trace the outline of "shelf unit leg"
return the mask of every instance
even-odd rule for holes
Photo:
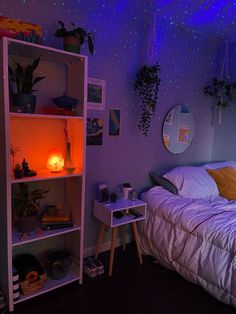
[[[126,249],[126,225],[122,225],[122,233],[123,247],[124,252]]]
[[[109,276],[113,275],[112,274],[113,264],[115,249],[115,243],[116,239],[117,227],[113,227],[112,232],[111,248],[110,256],[109,265]]]
[[[140,264],[142,264],[143,263],[141,251],[139,243],[139,236],[136,222],[132,222],[132,225],[134,236],[135,241],[138,255]]]
[[[95,257],[97,258],[99,253],[100,247],[103,239],[106,226],[104,223],[101,223],[98,236],[97,245],[96,243]]]

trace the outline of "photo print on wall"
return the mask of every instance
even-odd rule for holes
[[[112,136],[116,136],[120,135],[120,110],[116,109],[109,109],[109,135]]]
[[[187,144],[189,143],[190,135],[190,127],[188,126],[184,126],[180,125],[179,127],[178,125],[178,137],[177,141],[178,143]]]
[[[105,94],[106,82],[107,81],[98,79],[92,78],[88,78],[88,87],[87,104],[87,108],[89,109],[100,110],[104,110],[105,108]]]
[[[103,120],[99,118],[87,118],[87,131],[86,144],[89,145],[102,145],[103,139]]]

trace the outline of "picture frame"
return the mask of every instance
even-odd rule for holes
[[[109,136],[119,136],[120,134],[120,125],[121,113],[120,109],[109,109]]]
[[[104,123],[103,119],[99,118],[87,118],[87,125],[86,144],[89,145],[102,145],[103,141],[103,129]]]
[[[99,110],[104,110],[105,108],[105,95],[106,85],[106,81],[104,80],[93,78],[88,78],[88,83],[87,102],[87,107],[88,109]]]

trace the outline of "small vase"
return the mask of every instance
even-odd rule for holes
[[[65,169],[68,173],[72,173],[74,171],[75,167],[72,161],[71,156],[71,144],[72,143],[68,142],[66,144],[66,152],[65,165]]]

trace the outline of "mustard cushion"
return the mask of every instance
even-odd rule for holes
[[[229,200],[236,200],[236,171],[234,168],[230,167],[223,167],[223,168],[212,170],[208,169],[207,171],[215,181],[217,185],[220,195],[225,198]]]

